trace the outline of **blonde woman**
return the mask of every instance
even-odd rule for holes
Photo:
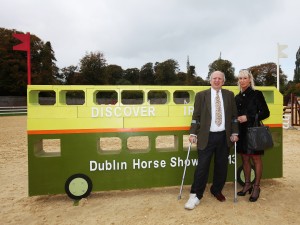
[[[247,148],[247,141],[246,136],[248,127],[253,127],[255,120],[255,116],[258,115],[258,121],[264,120],[269,117],[270,113],[267,104],[263,95],[261,91],[255,90],[255,86],[251,72],[247,70],[241,70],[238,75],[238,85],[240,90],[239,94],[235,96],[236,103],[238,112],[239,132],[239,140],[237,143],[237,151],[241,156],[243,165],[243,169],[245,177],[245,184],[242,190],[236,194],[240,196],[244,196],[248,193],[251,194],[249,201],[254,203],[259,198],[260,192],[260,181],[262,176],[263,166],[261,157],[264,153],[264,151],[254,151]],[[251,160],[255,168],[255,180],[253,187],[250,181],[251,169]]]

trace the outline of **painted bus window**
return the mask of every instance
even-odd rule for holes
[[[149,136],[131,136],[133,137],[128,137],[127,142],[127,149],[131,152],[139,152],[137,153],[149,152],[150,148],[149,140]]]
[[[189,135],[183,135],[183,146],[182,146],[184,150],[187,149],[190,143],[189,142]]]
[[[60,98],[62,104],[71,105],[84,105],[85,103],[85,92],[81,90],[68,90],[66,91],[61,91]]]
[[[183,151],[186,151],[187,153],[190,144],[189,139],[189,135],[183,135],[183,140],[182,147]],[[197,151],[197,145],[195,142],[193,145],[192,143],[191,150],[192,151]]]
[[[61,156],[61,143],[60,139],[41,139],[35,143],[34,148],[35,155],[39,157],[57,157]]]
[[[113,154],[120,153],[120,152],[122,148],[122,140],[118,137],[102,137],[99,139],[98,146],[98,150],[100,154]]]
[[[115,105],[118,101],[118,93],[115,91],[105,90],[103,91],[97,91],[96,94],[96,104],[101,105]]]
[[[273,104],[274,102],[274,92],[272,91],[262,90],[262,92],[267,103],[269,104]]]
[[[178,140],[177,136],[173,135],[163,135],[161,136],[157,136],[155,140],[155,147],[157,151],[178,151]]]
[[[142,91],[134,91],[128,90],[130,91],[125,90],[121,92],[121,103],[125,105],[138,105],[143,104],[144,98],[144,92]]]
[[[56,93],[53,91],[40,91],[38,95],[38,103],[41,105],[54,105],[56,102]]]
[[[168,102],[167,93],[164,91],[149,91],[148,93],[147,100],[148,98],[147,102],[150,104],[166,104]]]
[[[175,91],[173,94],[174,103],[179,104],[186,104],[190,103],[190,95],[188,91]]]

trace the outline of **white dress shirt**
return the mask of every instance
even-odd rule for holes
[[[216,112],[215,106],[216,90],[215,91],[212,87],[211,90],[211,123],[210,130],[211,132],[215,132],[224,131],[225,129],[225,114],[223,101],[221,89],[220,88],[219,95],[221,103],[222,117],[222,122],[220,126],[217,126],[215,123],[215,110]]]

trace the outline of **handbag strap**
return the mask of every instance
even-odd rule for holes
[[[258,113],[256,113],[255,118],[254,126],[258,127],[260,124],[260,126],[264,126],[263,122],[258,120]]]

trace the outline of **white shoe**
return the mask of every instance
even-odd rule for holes
[[[200,201],[196,196],[196,194],[190,194],[190,195],[189,199],[185,205],[185,209],[190,209],[190,210],[194,209],[198,204],[199,206]]]

